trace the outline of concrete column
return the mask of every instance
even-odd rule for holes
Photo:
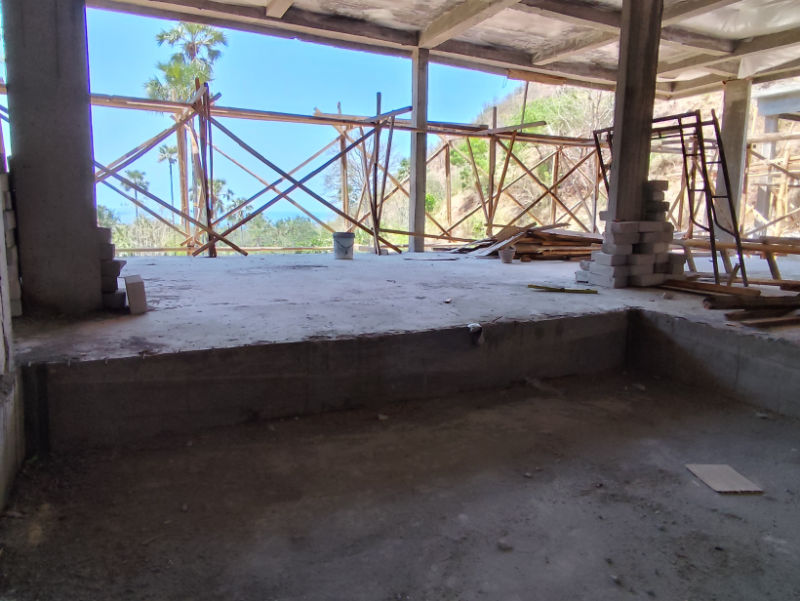
[[[411,134],[410,173],[409,230],[422,235],[425,231],[425,207],[426,185],[427,155],[427,136],[428,76],[429,53],[428,49],[416,48],[412,56],[412,123],[417,130]],[[424,252],[424,236],[409,236],[409,252]]]
[[[724,83],[723,112],[720,126],[723,146],[727,163],[731,186],[730,194],[737,217],[741,212],[741,201],[744,181],[750,106],[751,84],[750,80],[731,80]],[[730,230],[732,222],[729,207],[726,199],[717,199],[715,206],[718,220]],[[716,190],[720,192],[725,190],[724,176],[721,170],[717,173]],[[718,230],[717,235],[723,240],[734,240],[732,235]]]
[[[766,175],[762,177],[762,182],[758,187],[756,205],[756,209],[765,219],[769,219],[771,192],[770,184],[773,170],[769,167]],[[764,133],[777,133],[779,129],[778,116],[765,116],[765,122]],[[776,142],[768,142],[762,146],[762,153],[766,159],[771,160],[775,158]],[[760,225],[760,221],[756,220],[756,225]]]
[[[84,0],[3,0],[2,4],[8,80],[8,96],[11,121],[12,161],[11,172],[15,191],[24,304],[75,315],[101,307],[100,274],[92,160],[93,156],[85,9]]]
[[[662,14],[663,10],[663,0],[623,0],[618,75],[615,99],[614,132],[612,146],[612,162],[608,214],[613,220],[634,221],[643,219],[644,187],[648,177],[652,122]]]

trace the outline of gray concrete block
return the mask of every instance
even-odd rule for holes
[[[633,253],[633,244],[616,244],[605,242],[602,245],[602,250],[604,253],[616,255],[629,255]]]
[[[139,275],[124,276],[125,285],[128,299],[128,303],[131,314],[141,314],[147,311],[146,295],[144,282]]]
[[[588,271],[583,269],[579,270],[576,270],[575,274],[575,278],[576,282],[583,283],[589,283],[589,277],[590,275]]]
[[[639,264],[637,265],[629,265],[629,275],[632,276],[646,275],[654,272],[654,264]]]
[[[671,242],[673,237],[673,233],[669,231],[663,231],[661,232],[646,232],[639,234],[641,243],[667,242]]]
[[[654,254],[654,262],[657,263],[661,263],[669,261],[669,257],[670,253],[667,251],[663,251],[665,252],[659,252]]]
[[[11,210],[3,210],[3,217],[5,229],[7,231],[14,229],[16,226],[16,219],[15,212]]]
[[[22,316],[23,312],[23,307],[21,299],[10,299],[10,305],[11,313],[12,317],[17,317]]]
[[[685,255],[681,252],[682,253],[668,253],[668,260],[671,265],[680,265],[682,268],[686,260]]]
[[[590,268],[591,264],[591,260],[582,260],[579,262],[580,268],[581,270],[588,271]]]
[[[640,234],[637,232],[627,232],[623,233],[619,232],[610,232],[606,231],[603,236],[605,242],[617,245],[633,244],[639,242],[639,238]]]
[[[22,293],[21,286],[19,278],[13,278],[9,277],[8,283],[9,293],[9,297],[12,299],[22,299]]]
[[[611,288],[623,288],[627,286],[628,281],[628,277],[621,277],[617,278],[599,274],[589,273],[589,283],[593,285]]]
[[[655,256],[652,254],[633,254],[628,256],[628,264],[633,265],[653,265],[655,262]]]
[[[662,221],[667,222],[667,216],[666,212],[645,212],[644,216],[646,221]]]
[[[114,292],[118,290],[118,280],[117,276],[101,276],[101,291],[104,293],[110,293]]]
[[[668,211],[670,208],[670,203],[666,201],[658,201],[654,200],[645,202],[644,207],[645,212],[651,212],[655,213]]]
[[[610,232],[617,233],[634,233],[639,231],[639,222],[635,221],[613,221],[608,223],[606,233]]]
[[[621,278],[627,276],[629,272],[629,266],[625,265],[602,265],[596,262],[593,262],[590,269],[590,274],[597,275],[601,275],[616,278]]]
[[[666,222],[662,221],[639,221],[639,231],[643,233],[650,232],[663,232],[668,231],[671,233],[675,230],[671,223]]]
[[[606,210],[602,211],[598,211],[598,219],[601,221],[608,221],[610,216],[610,212]]]
[[[99,253],[99,257],[101,261],[109,261],[114,259],[115,253],[115,245],[110,243],[99,243],[98,246]]]
[[[7,248],[6,253],[7,265],[12,266],[18,266],[19,262],[18,248],[15,244],[14,246]]]
[[[670,265],[667,261],[667,263],[658,263],[654,264],[652,271],[655,273],[666,274],[670,273]]]
[[[628,279],[631,286],[641,287],[656,286],[662,284],[667,278],[666,274],[656,273],[650,273],[652,274],[630,276]]]
[[[664,192],[668,190],[669,186],[669,180],[649,180],[645,185],[646,189],[651,192]]]
[[[116,259],[114,260],[101,261],[101,275],[105,277],[118,277],[122,269],[126,265],[127,261]]]
[[[635,244],[633,248],[635,254],[647,254],[668,253],[670,244],[667,242],[657,242],[655,243],[643,243]]]
[[[116,290],[116,291],[103,294],[103,306],[107,309],[116,310],[120,310],[124,308],[126,303],[126,292],[122,290]]]
[[[627,264],[628,259],[631,255],[608,254],[601,251],[593,251],[591,255],[593,261],[602,265],[609,265],[614,266]]]
[[[0,192],[2,196],[2,206],[3,210],[13,210],[13,204],[11,196],[8,191]]]
[[[98,243],[104,244],[102,243],[108,244],[112,243],[112,229],[105,227],[98,227],[97,229],[98,239]]]

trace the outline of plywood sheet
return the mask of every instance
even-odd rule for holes
[[[687,469],[711,488],[717,492],[722,493],[733,493],[737,494],[752,493],[762,493],[763,489],[746,478],[733,469],[730,465],[722,464],[686,464]]]

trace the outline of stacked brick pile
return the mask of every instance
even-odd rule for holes
[[[115,259],[115,246],[112,242],[112,232],[110,228],[98,227],[98,246],[101,268],[101,287],[103,295],[103,304],[105,308],[118,310],[125,308],[126,294],[124,290],[119,290],[118,279],[121,271],[127,261]]]
[[[648,182],[644,221],[607,221],[602,249],[592,253],[591,260],[581,264],[582,269],[576,272],[576,281],[605,287],[618,288],[629,286],[656,286],[670,279],[679,279],[683,277],[683,256],[669,253],[670,243],[673,239],[674,229],[667,219],[669,204],[664,198],[668,182],[659,180]],[[606,219],[607,215],[601,214],[601,219]]]
[[[22,296],[19,272],[19,254],[16,239],[16,219],[9,187],[9,175],[3,172],[0,176],[0,189],[2,194],[3,216],[3,221],[5,236],[6,256],[11,314],[14,318],[22,315]]]

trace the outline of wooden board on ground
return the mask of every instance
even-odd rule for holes
[[[791,308],[795,309],[800,307],[800,295],[795,296],[791,295],[785,295],[783,296],[749,297],[739,296],[708,296],[703,300],[703,304],[706,309],[756,309],[780,307]]]
[[[730,465],[722,464],[686,464],[686,468],[707,485],[717,492],[727,494],[742,494],[753,493],[758,494],[763,493],[763,489],[752,482],[734,470]]]
[[[791,326],[800,324],[800,316],[796,315],[790,315],[788,316],[754,319],[742,320],[742,324],[750,327],[767,328],[787,326]]]
[[[661,287],[665,287],[690,292],[696,292],[722,294],[740,296],[761,296],[761,291],[754,288],[748,288],[736,286],[727,286],[694,281],[674,280],[666,280]]]

